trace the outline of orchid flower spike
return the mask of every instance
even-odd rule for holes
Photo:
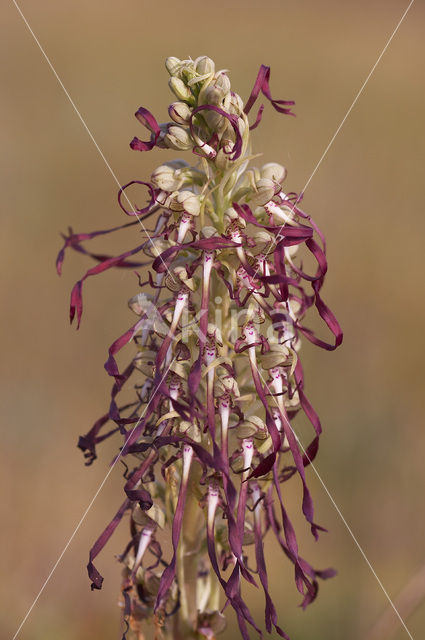
[[[168,109],[169,122],[161,123],[143,106],[135,116],[148,133],[131,141],[131,149],[145,152],[154,148],[186,152],[186,160],[165,158],[146,181],[134,180],[120,189],[117,201],[131,220],[109,230],[67,234],[56,263],[59,274],[68,247],[86,255],[96,262],[72,288],[70,316],[80,324],[83,312],[83,284],[88,278],[112,268],[138,270],[134,294],[128,303],[137,320],[110,345],[105,370],[113,380],[109,408],[78,442],[89,466],[97,457],[97,446],[109,437],[122,437],[113,462],[121,461],[125,468],[124,501],[89,552],[88,572],[93,589],[101,589],[103,578],[93,563],[126,513],[129,521],[129,542],[118,558],[123,566],[122,605],[127,637],[144,638],[144,625],[153,622],[162,638],[212,640],[226,627],[225,606],[234,608],[243,640],[263,632],[243,599],[247,583],[263,589],[265,631],[289,638],[278,624],[279,603],[270,591],[263,545],[267,533],[275,536],[286,560],[293,565],[295,585],[306,608],[317,596],[318,581],[335,575],[332,569],[316,571],[301,555],[281,485],[291,478],[300,482],[302,493],[300,508],[315,538],[321,529],[315,522],[312,498],[307,483],[307,467],[316,457],[322,426],[305,394],[300,352],[302,338],[330,351],[342,343],[342,331],[321,293],[327,267],[324,236],[308,214],[299,207],[300,197],[284,188],[287,170],[277,162],[251,168],[251,133],[261,122],[265,104],[250,114],[260,94],[280,113],[292,115],[292,101],[271,98],[270,68],[262,65],[246,103],[232,88],[227,70],[219,70],[207,55],[192,60],[166,59],[173,100]],[[141,223],[145,234],[133,248],[113,256],[88,251],[84,242]],[[292,427],[297,413],[304,412],[312,426],[312,440],[303,446]],[[315,308],[332,338],[317,337],[305,324],[307,314]],[[128,208],[124,201],[129,186],[145,191],[147,206]],[[309,253],[316,265],[314,273],[305,273],[302,258]],[[116,356],[126,350],[129,364],[120,368]],[[248,546],[253,545],[255,562],[247,560]]]

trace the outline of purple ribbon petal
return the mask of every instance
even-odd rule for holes
[[[151,139],[148,141],[142,141],[136,137],[130,142],[130,146],[133,150],[144,151],[148,151],[154,148],[156,144],[161,131],[159,126],[155,118],[148,110],[141,106],[135,114],[135,116],[141,124],[151,131]]]

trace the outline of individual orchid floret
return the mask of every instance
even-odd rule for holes
[[[193,98],[192,93],[189,88],[184,81],[179,78],[175,77],[171,77],[169,81],[169,86],[171,90],[180,101],[185,101],[189,103],[193,102]]]
[[[185,125],[189,124],[192,116],[192,111],[186,102],[175,102],[169,106],[168,112],[171,119],[176,123],[181,125]]]
[[[71,294],[71,322],[76,315],[79,327],[83,312],[83,282],[112,268],[136,270],[134,295],[128,301],[133,323],[109,346],[105,369],[113,381],[108,409],[78,442],[88,465],[96,459],[98,447],[105,439],[121,436],[113,461],[125,464],[123,502],[90,550],[88,570],[93,589],[101,589],[103,579],[94,562],[125,515],[129,515],[129,541],[118,559],[123,565],[121,600],[126,637],[143,638],[148,624],[154,624],[157,636],[167,640],[213,640],[226,627],[226,608],[233,608],[243,640],[264,633],[244,600],[246,586],[259,587],[264,597],[264,624],[267,632],[289,639],[277,621],[282,594],[271,594],[263,545],[268,535],[274,535],[286,561],[290,562],[303,609],[317,597],[318,580],[334,576],[333,570],[317,571],[301,556],[289,511],[282,485],[292,478],[301,484],[302,498],[299,507],[315,538],[322,529],[316,522],[308,481],[308,467],[317,454],[322,425],[306,395],[300,349],[303,338],[329,351],[341,344],[343,332],[321,294],[327,267],[323,233],[299,206],[300,196],[282,189],[288,172],[281,164],[271,162],[252,169],[251,133],[261,122],[265,104],[250,115],[261,94],[280,113],[292,115],[292,101],[274,99],[270,93],[270,68],[262,65],[246,102],[232,88],[228,70],[218,70],[212,60],[205,55],[194,60],[171,57],[165,60],[173,99],[168,108],[169,122],[161,123],[143,106],[135,114],[147,133],[129,144],[134,151],[149,151],[155,148],[188,152],[185,159],[167,159],[151,172],[150,181],[133,180],[119,190],[118,203],[131,221],[109,230],[78,234],[68,231],[56,263],[60,274],[66,250],[71,248],[96,262],[75,285]],[[132,248],[113,256],[88,251],[84,242],[132,226],[139,230]],[[314,432],[309,443],[303,446],[293,427],[298,412],[304,412]],[[331,341],[318,336],[304,323],[311,310],[317,312],[332,336]],[[128,187],[142,189],[147,196],[146,206],[129,207],[124,198]],[[303,268],[314,261],[313,273]]]
[[[171,125],[167,127],[167,131],[164,137],[164,143],[166,147],[172,149],[182,151],[186,151],[192,149],[193,145],[193,141],[188,130],[182,126],[176,125]]]
[[[151,174],[151,183],[154,188],[167,192],[173,192],[179,189],[187,182],[191,180],[191,168],[185,161],[171,161],[160,166]]]
[[[271,162],[262,166],[260,170],[260,174],[262,179],[267,179],[271,180],[275,183],[282,185],[286,177],[287,173],[286,168],[277,163]]]

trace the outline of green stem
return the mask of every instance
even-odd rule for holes
[[[179,545],[176,570],[180,596],[180,608],[173,618],[176,618],[176,624],[173,630],[172,640],[200,640],[203,638],[196,632],[197,618],[197,579],[200,554],[200,542],[202,538],[202,530],[204,525],[202,512],[199,508],[199,483],[201,476],[201,469],[199,465],[193,465],[191,469],[182,528],[182,532]]]

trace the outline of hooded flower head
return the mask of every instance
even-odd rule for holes
[[[225,627],[224,605],[234,608],[243,639],[249,638],[249,628],[263,634],[241,596],[244,581],[261,588],[265,597],[265,628],[287,638],[277,619],[277,610],[269,590],[263,542],[268,531],[276,537],[285,557],[293,565],[295,583],[305,608],[317,595],[318,579],[332,576],[333,570],[317,571],[300,555],[294,529],[282,495],[282,484],[297,475],[302,487],[301,510],[315,538],[321,528],[314,521],[313,504],[306,478],[306,468],[317,454],[321,424],[304,391],[304,377],[299,353],[302,337],[330,351],[342,342],[341,328],[320,295],[327,267],[323,234],[299,205],[300,197],[283,189],[287,170],[276,162],[248,169],[251,160],[251,131],[259,125],[265,105],[261,104],[254,119],[250,112],[261,93],[278,112],[292,115],[293,102],[273,99],[269,88],[270,69],[262,65],[246,104],[232,89],[227,71],[215,69],[214,61],[205,56],[192,60],[166,59],[170,88],[176,99],[168,108],[170,122],[160,124],[144,106],[137,109],[136,118],[148,132],[144,139],[134,138],[129,146],[136,151],[148,151],[156,147],[193,153],[194,167],[183,160],[165,160],[146,181],[134,180],[120,189],[118,201],[125,214],[139,218],[108,231],[67,235],[56,265],[60,273],[66,247],[71,247],[97,261],[71,291],[71,321],[83,313],[82,290],[85,279],[111,268],[134,269],[148,265],[128,306],[138,320],[110,345],[105,368],[113,380],[109,410],[78,443],[90,465],[96,457],[98,444],[117,433],[124,439],[115,459],[125,463],[125,498],[117,513],[91,549],[88,568],[93,589],[101,588],[103,579],[93,562],[125,514],[129,513],[130,539],[119,559],[123,564],[122,604],[127,628],[142,634],[143,620],[152,619],[159,627],[178,629],[179,637],[204,637],[211,640]],[[138,245],[115,257],[90,253],[82,244],[88,239],[141,223],[146,235]],[[314,428],[310,444],[303,449],[292,427],[293,419],[303,410]],[[304,323],[310,308],[315,308],[334,338],[329,342],[317,337]],[[132,210],[125,203],[129,185],[145,189],[147,206]],[[128,366],[120,370],[115,357],[124,347],[130,358]],[[303,271],[304,254],[310,254],[317,265],[313,274]],[[134,399],[121,405],[119,395],[132,386]],[[255,569],[247,562],[247,548],[254,546]],[[168,534],[172,550],[164,551],[162,542]],[[152,228],[147,231],[143,222],[149,218]]]

